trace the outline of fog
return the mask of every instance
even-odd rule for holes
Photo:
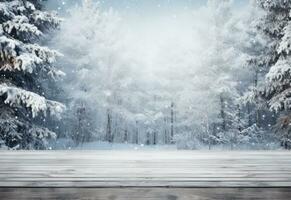
[[[56,37],[53,47],[63,53],[64,57],[60,63],[67,75],[63,88],[68,96],[71,107],[68,115],[72,118],[68,125],[71,129],[66,129],[70,135],[78,127],[88,142],[94,140],[105,140],[112,142],[121,143],[125,142],[141,144],[170,144],[175,141],[182,148],[197,148],[204,145],[202,141],[208,141],[210,133],[220,134],[221,113],[223,108],[236,109],[238,98],[245,88],[249,79],[248,70],[244,69],[245,62],[244,43],[247,39],[248,20],[251,14],[249,5],[244,1],[222,1],[211,0],[206,3],[201,1],[158,1],[146,1],[112,2],[96,2],[87,0],[83,2],[79,2],[75,5],[65,2],[57,7],[65,19],[60,32]],[[233,130],[226,138],[232,138]],[[222,102],[228,104],[222,108]],[[48,7],[54,8],[52,4]],[[77,126],[75,120],[79,121]]]

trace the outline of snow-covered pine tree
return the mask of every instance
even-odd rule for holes
[[[243,13],[243,17],[238,18],[237,25],[236,26],[240,27],[240,33],[236,38],[240,38],[235,45],[239,48],[240,54],[242,54],[241,58],[238,63],[241,69],[239,80],[239,91],[242,92],[237,102],[241,108],[241,118],[240,116],[241,130],[237,142],[241,145],[246,145],[251,146],[262,145],[265,141],[262,140],[262,134],[264,133],[267,139],[267,134],[269,131],[268,123],[266,119],[272,119],[272,113],[269,112],[265,101],[260,94],[263,89],[263,84],[265,80],[265,76],[268,70],[268,63],[265,57],[270,51],[268,47],[269,41],[262,30],[257,27],[261,25],[261,18],[263,14],[256,1],[254,0],[249,3],[247,11]]]
[[[291,0],[279,0],[275,1],[265,0],[258,0],[258,4],[265,12],[265,14],[258,26],[268,38],[270,42],[266,49],[269,49],[269,53],[264,55],[264,60],[267,66],[269,66],[269,70],[266,76],[266,80],[264,94],[268,102],[269,108],[281,114],[283,118],[290,118],[291,100],[291,50],[291,17],[290,19],[291,4]],[[291,148],[290,131],[280,131],[285,133],[281,135],[282,146],[286,148]],[[283,124],[278,126],[286,129],[290,129],[289,125]],[[278,123],[287,121],[285,120],[278,120]]]
[[[262,30],[258,30],[258,27],[261,23],[260,19],[262,14],[260,9],[255,1],[251,1],[249,11],[242,21],[242,23],[244,28],[243,32],[245,40],[241,42],[241,52],[245,54],[245,61],[243,61],[245,66],[243,66],[247,72],[247,79],[243,81],[245,83],[242,90],[245,90],[241,98],[242,105],[244,104],[248,119],[248,126],[250,127],[254,125],[261,126],[261,114],[262,110],[265,106],[266,102],[262,100],[259,94],[262,89],[262,83],[264,82],[264,78],[268,70],[268,63],[266,59],[265,60],[265,55],[269,53],[269,48],[266,47],[268,43],[268,39],[264,35]]]
[[[72,108],[78,107],[80,103],[84,105],[87,114],[83,116],[85,122],[90,122],[84,130],[84,134],[88,136],[92,135],[90,142],[94,139],[99,140],[104,140],[110,142],[120,142],[124,141],[124,133],[126,129],[128,141],[142,143],[142,129],[144,118],[141,121],[136,117],[141,109],[139,105],[144,106],[147,101],[141,102],[145,93],[140,87],[141,77],[142,72],[133,71],[139,61],[132,57],[127,45],[125,36],[118,13],[111,9],[103,9],[99,3],[91,0],[87,0],[78,6],[69,10],[69,14],[64,23],[55,43],[57,47],[64,55],[61,61],[67,75],[63,87],[68,95],[69,101]],[[74,124],[78,124],[78,117],[74,116],[76,112],[68,118],[70,125],[66,128],[69,134],[77,133]]]
[[[210,54],[209,65],[210,72],[213,76],[212,91],[216,98],[216,101],[220,111],[217,114],[217,119],[213,126],[209,143],[216,144],[223,143],[232,144],[234,130],[237,130],[235,118],[237,110],[236,99],[238,96],[237,80],[236,75],[240,69],[235,60],[240,56],[233,35],[237,34],[238,30],[233,27],[234,14],[231,8],[232,4],[231,0],[209,0],[208,5],[212,15],[211,19],[213,28],[212,32],[213,38],[212,45],[209,50]]]
[[[5,145],[10,148],[19,149],[43,149],[47,148],[48,139],[56,137],[56,134],[44,126],[47,115],[59,118],[65,107],[63,104],[47,99],[48,95],[42,86],[42,80],[46,79],[56,79],[64,74],[52,65],[60,54],[56,51],[50,49],[42,45],[48,32],[58,27],[60,20],[56,15],[42,10],[42,0],[1,0],[0,3],[0,140],[5,141]]]

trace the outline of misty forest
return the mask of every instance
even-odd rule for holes
[[[175,0],[145,1],[104,1],[82,0],[67,1],[49,0],[0,0],[0,149],[20,150],[47,149],[161,149],[220,150],[258,150],[291,149],[291,0],[237,0],[179,1]]]

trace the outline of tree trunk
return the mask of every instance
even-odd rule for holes
[[[225,105],[222,95],[220,95],[221,110],[220,112],[222,120],[222,125],[221,123],[222,131],[224,131],[225,133],[226,129],[226,121],[225,116],[226,118],[225,113]]]
[[[146,137],[146,145],[150,145],[150,134],[151,133],[147,132]]]
[[[139,136],[138,125],[138,121],[136,121],[136,128],[134,140],[136,140],[134,142],[135,144],[139,144]]]
[[[85,136],[84,127],[86,111],[85,107],[82,104],[77,110],[78,123],[76,139],[76,143],[78,146],[81,142],[81,146],[85,141]]]
[[[239,133],[241,133],[243,126],[242,128],[241,119],[241,110],[240,105],[237,105],[237,113],[238,117],[237,115],[238,119],[238,129]]]
[[[259,100],[258,85],[258,79],[259,71],[258,68],[255,72],[254,84],[255,92],[255,105],[256,103],[255,107],[256,105],[255,112],[256,112],[255,117],[255,122],[258,127],[260,127],[260,111],[258,107],[259,107]]]
[[[211,144],[212,140],[211,142],[212,138],[211,140],[211,134],[209,128],[209,121],[207,117],[206,122],[206,132],[208,136],[208,149],[211,150]]]
[[[107,113],[107,124],[106,135],[106,139],[105,137],[106,141],[108,141],[110,144],[112,141],[112,127],[111,123],[112,125],[111,121],[112,122],[110,110],[108,108]]]
[[[250,103],[247,103],[247,107],[248,121],[248,127],[252,126],[252,118],[251,111],[251,107]]]
[[[164,118],[164,144],[169,144],[168,139],[168,134],[167,127],[168,123],[167,125],[167,120],[165,116]]]
[[[123,143],[128,143],[128,131],[126,127],[124,135]]]
[[[157,132],[155,130],[153,137],[153,145],[156,145],[157,143]]]
[[[170,143],[173,144],[174,142],[174,104],[172,101],[171,106],[171,123],[170,138]]]

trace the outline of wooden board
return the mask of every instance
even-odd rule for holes
[[[20,151],[4,151],[0,153],[0,187],[291,187],[291,152],[212,152],[190,151],[120,151],[62,151],[58,152],[50,151],[34,151],[30,152]]]
[[[0,200],[38,200],[42,199],[54,200],[58,199],[63,200],[80,200],[78,199],[87,200],[290,200],[291,194],[291,190],[284,188],[9,188],[1,189],[0,187]]]
[[[163,199],[167,200],[224,199],[228,200],[239,199],[291,199],[291,152],[283,151],[231,152],[183,151],[57,151],[0,151],[0,199],[87,199],[110,200],[144,200]]]

